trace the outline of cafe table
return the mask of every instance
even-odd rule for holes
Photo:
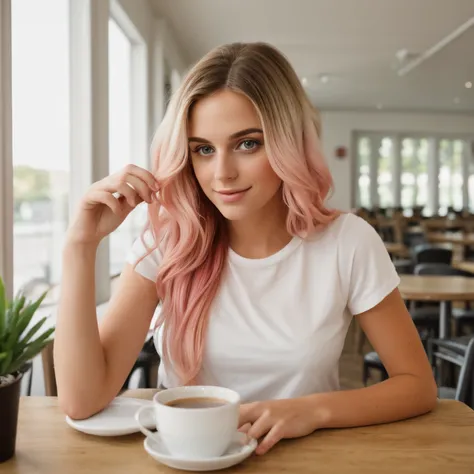
[[[375,426],[346,429],[321,430],[303,438],[282,441],[264,456],[253,455],[241,464],[222,471],[226,473],[269,474],[384,473],[389,474],[418,473],[443,474],[450,472],[461,474],[474,473],[474,411],[460,402],[441,400],[431,413],[399,422]],[[87,473],[108,474],[135,473],[144,474],[170,474],[178,472],[156,462],[144,450],[142,433],[112,438],[95,437],[78,432],[67,425],[55,397],[23,397],[20,402],[16,457],[0,465],[0,474],[83,474]],[[128,391],[125,396],[150,399],[156,390]]]
[[[440,303],[439,338],[447,338],[450,334],[450,322],[452,306],[452,301],[467,301],[474,300],[474,278],[458,276],[407,275],[400,275],[400,280],[399,290],[403,299],[409,301],[431,301]]]

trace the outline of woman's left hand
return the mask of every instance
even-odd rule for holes
[[[314,400],[310,397],[303,397],[294,399],[273,400],[261,402],[257,402],[241,405],[240,412],[239,429],[247,433],[249,437],[257,439],[265,436],[257,448],[256,453],[260,455],[265,454],[269,450],[280,440],[284,438],[295,438],[305,436],[313,432],[319,427],[318,425]]]

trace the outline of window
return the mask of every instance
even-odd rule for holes
[[[118,171],[129,163],[135,163],[140,166],[143,158],[133,156],[132,139],[132,58],[133,46],[131,41],[115,21],[110,18],[109,23],[109,172],[113,173]],[[122,270],[128,250],[140,232],[146,219],[146,204],[141,204],[132,212],[117,230],[110,235],[110,275],[118,274]]]
[[[401,207],[409,213],[414,208],[420,209],[424,215],[440,214],[445,216],[451,209],[458,210],[468,207],[474,211],[474,142],[469,138],[439,138],[435,136],[409,136],[398,133],[386,134],[372,132],[356,133],[357,150],[356,203],[359,207],[373,207],[378,206],[382,208]]]
[[[467,166],[466,166],[468,173],[468,202],[469,200],[468,206],[471,212],[474,212],[474,140],[472,141],[467,141],[464,143],[465,149],[465,158],[467,161]]]
[[[64,0],[15,0],[12,4],[12,135],[14,188],[14,292],[21,288],[34,294],[36,288],[58,283],[61,272],[61,249],[68,222],[69,142],[69,19],[68,2]]]
[[[378,164],[378,174],[377,178],[379,202],[378,205],[383,208],[394,206],[393,182],[392,175],[393,166],[392,139],[389,137],[383,137],[381,141],[377,156]]]
[[[439,150],[440,163],[439,172],[439,201],[441,214],[446,214],[449,208],[453,208],[459,211],[463,206],[463,198],[462,194],[463,180],[462,162],[463,158],[463,142],[460,140],[447,140],[445,139],[440,141]]]
[[[403,208],[423,207],[427,205],[428,195],[428,143],[427,139],[423,139],[403,138],[402,143],[401,156],[402,160],[401,189],[401,204]]]
[[[366,137],[360,137],[358,140],[358,163],[359,171],[358,182],[358,205],[361,207],[368,208],[371,206],[370,197],[370,157],[371,153],[370,144],[370,140]]]

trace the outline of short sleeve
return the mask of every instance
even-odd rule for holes
[[[381,238],[372,226],[359,217],[351,214],[346,216],[346,220],[343,230],[343,239],[346,243],[345,261],[341,265],[347,265],[346,279],[347,277],[348,297],[347,306],[352,315],[360,314],[374,307],[393,291],[400,284],[400,278],[397,272]]]
[[[153,235],[150,230],[146,230],[144,234],[137,237],[129,251],[126,260],[129,263],[135,268],[135,271],[146,278],[155,282],[161,260],[161,255],[158,249],[153,250],[150,254],[149,248],[154,248],[155,244]]]

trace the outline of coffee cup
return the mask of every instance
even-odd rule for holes
[[[231,443],[238,428],[240,400],[240,395],[236,392],[226,388],[214,386],[186,386],[167,389],[159,392],[153,397],[153,404],[139,409],[135,416],[142,433],[151,437],[159,436],[165,446],[172,456],[190,459],[203,459],[222,456]],[[154,410],[157,432],[153,433],[145,427],[141,421],[142,414],[148,410]]]

